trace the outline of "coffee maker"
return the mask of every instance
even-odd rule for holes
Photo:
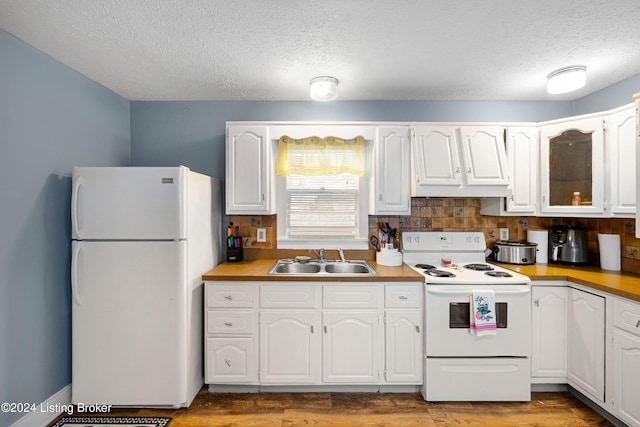
[[[549,261],[557,263],[580,264],[588,263],[587,240],[587,234],[585,230],[571,226],[555,226],[549,229],[548,249]]]

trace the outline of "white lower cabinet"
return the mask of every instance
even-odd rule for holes
[[[605,400],[605,298],[576,288],[569,288],[569,297],[568,376],[569,384],[584,394],[601,402]]]
[[[354,312],[350,310],[323,312],[323,383],[347,383],[351,384],[372,383],[377,383],[379,378],[380,328],[379,311]]]
[[[255,364],[255,358],[256,352],[254,346],[254,339],[250,337],[242,338],[238,337],[232,338],[219,338],[207,338],[205,342],[205,363],[206,367],[205,374],[205,382],[209,384],[215,383],[220,384],[254,384],[257,380],[257,370]]]
[[[567,383],[567,345],[568,323],[568,304],[569,288],[565,286],[532,286],[532,314],[533,336],[531,369],[532,383]]]
[[[632,426],[640,426],[640,368],[640,304],[616,298],[613,302],[613,352],[612,362],[613,368],[613,408],[615,416]]]
[[[605,402],[605,329],[606,324],[605,311],[606,300],[604,296],[594,294],[580,289],[569,282],[561,281],[551,283],[542,281],[532,287],[532,308],[533,341],[531,383],[567,383],[602,406]]]
[[[320,376],[321,337],[319,315],[314,311],[261,311],[260,316],[260,382],[266,384],[313,384],[319,382]]]
[[[321,381],[321,329],[319,308],[321,289],[315,285],[302,282],[286,283],[265,283],[258,285],[260,289],[260,358],[260,384],[315,384]]]
[[[416,383],[422,383],[423,361],[423,341],[422,312],[418,310],[386,310],[384,319],[385,327],[385,364],[384,377],[387,382]]]
[[[208,282],[205,286],[205,384],[257,384],[257,334],[256,325],[257,321],[256,310],[258,299],[258,289],[255,285],[232,282]]]
[[[376,284],[289,282],[207,282],[205,289],[205,353],[205,383],[215,385],[302,385],[418,385],[423,383],[423,288],[422,283]]]

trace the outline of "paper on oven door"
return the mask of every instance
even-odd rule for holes
[[[474,290],[470,297],[470,333],[479,336],[492,335],[496,335],[495,304],[495,293],[491,290]]]

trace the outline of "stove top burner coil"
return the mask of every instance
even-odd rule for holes
[[[494,268],[487,264],[473,263],[472,264],[468,264],[464,265],[464,268],[467,269],[477,271],[492,271],[495,269]]]
[[[416,264],[415,267],[427,270],[431,270],[436,268],[435,266],[428,264]]]
[[[486,275],[493,277],[505,278],[512,277],[512,274],[508,273],[509,272],[497,271],[488,271],[490,272],[485,272],[485,276]]]
[[[453,273],[441,270],[434,269],[426,270],[426,274],[431,276],[443,278],[450,278],[457,277]]]

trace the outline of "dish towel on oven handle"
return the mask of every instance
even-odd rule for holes
[[[495,308],[495,295],[493,290],[474,290],[470,297],[470,333],[478,336],[491,335],[496,335],[496,321],[495,317],[496,313]]]

